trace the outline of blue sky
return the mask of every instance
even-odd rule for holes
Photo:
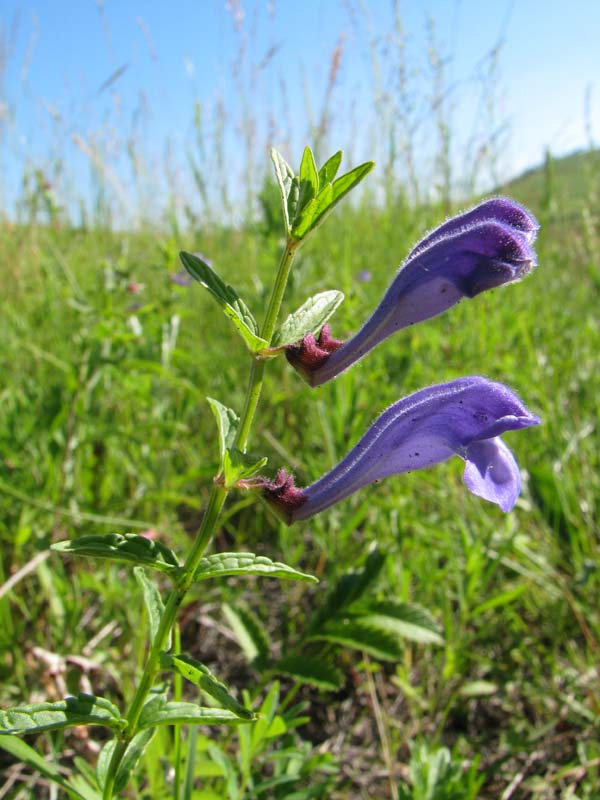
[[[156,196],[160,184],[153,172],[169,172],[170,185],[186,186],[186,154],[197,146],[193,124],[195,102],[201,110],[205,152],[197,157],[210,185],[228,170],[263,169],[266,142],[281,146],[297,159],[312,125],[318,125],[333,54],[339,45],[340,67],[328,107],[331,146],[346,148],[352,160],[364,160],[391,135],[384,107],[375,102],[378,85],[372,54],[377,51],[382,87],[390,97],[398,83],[397,62],[393,55],[394,17],[390,0],[306,0],[301,4],[287,0],[171,0],[2,0],[0,7],[0,50],[7,62],[0,76],[0,127],[2,134],[2,206],[10,208],[16,197],[24,164],[39,165],[47,172],[62,160],[62,191],[73,198],[88,179],[92,151],[101,154],[111,188],[130,202],[126,144],[133,143],[141,163],[136,192]],[[437,50],[444,58],[444,107],[452,126],[455,176],[475,158],[470,149],[497,125],[501,148],[495,172],[504,178],[540,161],[547,147],[557,155],[585,146],[600,137],[600,2],[573,0],[568,5],[557,0],[406,0],[400,7],[411,89],[408,100],[425,106],[433,85],[427,59],[427,18],[432,19]],[[427,159],[435,148],[435,126],[431,118],[415,134],[420,170],[427,173]],[[495,76],[486,84],[487,56],[498,42],[502,42]],[[232,178],[229,194],[239,201],[240,191]],[[225,150],[218,154],[219,136]],[[215,167],[221,156],[226,166]]]

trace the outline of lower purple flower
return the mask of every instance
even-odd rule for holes
[[[335,504],[361,488],[385,477],[431,466],[458,454],[465,462],[464,480],[468,489],[474,494],[497,504],[505,512],[510,511],[518,498],[521,486],[519,468],[511,452],[499,437],[502,433],[539,424],[539,418],[530,413],[514,393],[503,385],[481,377],[466,377],[419,391],[399,401],[383,412],[362,438],[341,462],[316,482],[305,488],[296,487],[292,476],[281,470],[275,481],[264,482],[263,494],[288,524],[309,518]]]

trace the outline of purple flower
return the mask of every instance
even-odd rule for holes
[[[175,273],[170,273],[170,280],[174,283],[182,287],[187,288],[193,283],[193,279],[184,268]]]
[[[471,493],[498,504],[505,513],[512,509],[520,492],[520,472],[514,457],[500,437],[502,433],[538,424],[540,419],[530,413],[518,398],[506,386],[481,377],[466,377],[419,391],[397,402],[383,412],[362,438],[341,462],[316,482],[305,488],[296,487],[292,476],[281,470],[275,481],[265,482],[262,488],[267,499],[288,523],[306,519],[328,508],[361,488],[387,476],[407,472],[437,464],[457,454],[465,461],[464,480]]]
[[[522,233],[530,243],[534,242],[540,225],[530,212],[509,198],[497,197],[482,202],[472,209],[447,220],[422,239],[410,252],[408,258],[412,257],[427,246],[441,237],[449,235],[474,224],[491,219],[501,222]]]
[[[327,325],[317,339],[309,333],[301,343],[285,349],[287,358],[303,375],[312,386],[320,385],[340,374],[395,331],[438,315],[459,302],[464,297],[471,298],[484,291],[521,279],[536,265],[536,257],[532,244],[539,226],[534,218],[523,208],[509,199],[495,198],[445,222],[415,246],[374,312],[360,330],[345,343],[332,339]]]

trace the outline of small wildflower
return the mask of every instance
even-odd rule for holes
[[[193,278],[185,269],[181,269],[176,273],[170,273],[170,280],[177,285],[186,288],[190,286],[193,282]]]

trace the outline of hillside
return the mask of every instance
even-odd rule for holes
[[[547,215],[550,221],[568,220],[579,216],[585,208],[595,217],[600,216],[600,150],[581,151],[559,158],[554,158],[549,154],[543,164],[528,171],[498,188],[498,192],[513,197],[543,216]]]

